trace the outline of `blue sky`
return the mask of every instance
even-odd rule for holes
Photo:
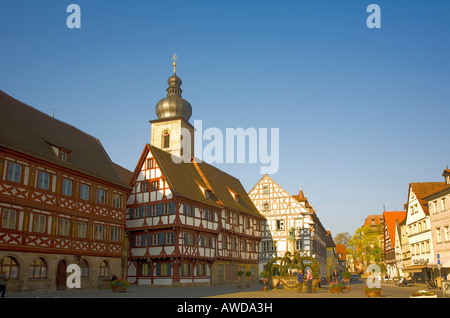
[[[366,1],[358,0],[336,1],[142,1],[58,1],[18,1],[0,0],[0,89],[20,100],[48,114],[55,112],[55,117],[99,138],[113,161],[133,171],[146,142],[150,141],[150,120],[156,119],[155,108],[157,101],[166,96],[167,80],[172,74],[171,55],[177,53],[177,73],[182,79],[183,96],[193,107],[192,121],[201,118],[204,128],[280,128],[280,169],[271,177],[289,193],[296,194],[301,184],[324,226],[334,234],[347,231],[352,235],[368,215],[383,213],[383,204],[388,211],[403,210],[409,182],[443,181],[441,173],[450,160],[449,134],[447,121],[450,99],[450,18],[450,1]],[[258,164],[216,164],[220,168],[240,179],[248,192],[262,176]],[[81,7],[81,29],[68,29],[66,7],[73,2]],[[366,7],[373,2],[381,7],[381,29],[368,29]]]

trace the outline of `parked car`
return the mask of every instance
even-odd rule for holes
[[[350,281],[354,281],[358,282],[359,278],[359,277],[360,276],[355,274],[351,276]]]

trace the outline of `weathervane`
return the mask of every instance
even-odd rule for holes
[[[176,72],[176,59],[179,57],[174,53],[172,57],[172,59],[174,62],[173,61],[174,71],[174,75]]]

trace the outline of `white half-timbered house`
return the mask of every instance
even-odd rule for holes
[[[263,218],[253,204],[239,180],[208,164],[197,160],[189,156],[188,162],[176,163],[172,156],[181,156],[186,154],[179,147],[182,128],[194,132],[188,121],[191,115],[191,105],[181,97],[181,80],[175,73],[168,81],[167,97],[158,102],[156,109],[158,119],[151,122],[151,144],[146,144],[137,165],[130,183],[132,190],[127,200],[126,229],[129,235],[128,280],[131,284],[144,285],[167,285],[228,284],[236,281],[238,271],[250,271],[255,281],[258,274],[259,244],[261,237],[261,225]],[[190,139],[189,148],[194,146],[192,133]]]
[[[67,266],[77,264],[81,269],[81,288],[101,287],[108,284],[112,274],[123,277],[124,259],[123,239],[124,231],[126,199],[130,189],[122,177],[126,170],[112,163],[98,139],[29,106],[0,91],[0,271],[5,271],[8,277],[8,292],[66,289]]]
[[[262,271],[264,266],[271,258],[284,256],[286,252],[292,253],[296,251],[300,252],[300,256],[307,256],[316,258],[320,266],[320,276],[325,278],[327,273],[326,266],[326,231],[320,221],[301,189],[298,195],[291,195],[280,186],[268,175],[264,175],[250,191],[249,196],[258,210],[267,220],[263,222],[262,231],[262,239],[260,245],[260,252],[259,267]],[[293,229],[295,232],[294,236],[290,235]]]

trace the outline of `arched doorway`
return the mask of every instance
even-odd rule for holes
[[[66,260],[61,260],[58,264],[57,268],[56,279],[56,289],[59,290],[64,290],[66,286],[67,272],[67,265],[65,261]]]

